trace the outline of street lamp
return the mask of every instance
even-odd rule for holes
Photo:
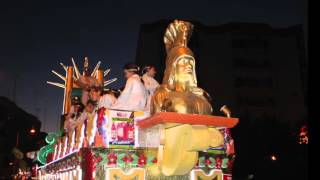
[[[272,155],[271,158],[272,161],[276,161],[277,159],[278,158],[274,155]]]
[[[31,135],[34,135],[36,132],[35,128],[33,126],[30,130]]]

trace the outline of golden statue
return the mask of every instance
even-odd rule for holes
[[[195,61],[193,53],[187,46],[187,43],[192,33],[193,26],[191,23],[183,21],[176,20],[169,25],[165,32],[164,41],[167,53],[166,63],[166,67],[162,84],[155,92],[151,104],[151,114],[154,114],[158,112],[174,112],[188,114],[212,114],[212,107],[205,96],[206,92],[197,86],[197,81],[195,67]]]
[[[151,101],[151,114],[161,119],[165,122],[161,134],[162,140],[158,150],[159,164],[161,172],[164,176],[180,175],[184,175],[191,171],[198,159],[198,151],[206,150],[210,147],[217,147],[223,144],[224,140],[223,135],[215,127],[204,124],[199,124],[195,125],[189,124],[197,117],[204,115],[211,115],[213,111],[208,99],[211,99],[206,92],[197,86],[197,80],[195,68],[195,59],[192,51],[187,47],[187,43],[191,36],[193,28],[192,23],[176,20],[170,24],[166,30],[164,37],[164,41],[167,53],[166,63],[166,67],[162,84],[157,88]],[[211,116],[202,116],[201,119],[212,123],[215,117]],[[165,114],[165,112],[172,112],[185,114],[184,117],[169,114]],[[174,116],[176,123],[171,123],[168,116]],[[183,123],[179,120],[186,120],[187,118],[189,123]],[[187,114],[197,114],[192,118]],[[227,112],[227,107],[223,110]],[[153,114],[158,113],[157,116]]]

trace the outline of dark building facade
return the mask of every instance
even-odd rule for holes
[[[47,133],[40,132],[41,122],[38,118],[33,115],[28,113],[19,107],[13,102],[7,98],[0,96],[0,179],[11,175],[18,166],[10,164],[16,161],[12,153],[12,150],[14,147],[20,150],[24,155],[23,161],[30,162],[31,160],[25,157],[25,153],[30,151],[34,151],[39,149],[45,144],[44,139]],[[35,129],[35,133],[31,135],[30,131],[33,127]]]
[[[207,26],[197,22],[191,21],[194,25],[194,29],[193,34],[188,45],[195,54],[197,74],[198,78],[199,86],[209,92],[213,99],[213,105],[215,113],[219,114],[219,109],[223,104],[227,104],[233,112],[233,116],[246,117],[251,120],[270,119],[288,123],[306,120],[307,116],[307,107],[306,102],[307,90],[307,62],[305,52],[305,46],[303,35],[302,26],[298,25],[286,28],[273,28],[266,24],[237,23],[233,23],[216,26]],[[163,41],[163,36],[166,28],[172,20],[163,20],[150,24],[145,24],[141,26],[140,30],[136,56],[136,63],[140,65],[153,65],[157,67],[159,72],[156,78],[161,82],[165,66],[166,53]]]

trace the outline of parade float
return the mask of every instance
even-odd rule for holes
[[[44,165],[37,167],[37,178],[41,180],[62,179],[83,179],[87,180],[100,179],[120,180],[135,179],[207,179],[228,180],[232,179],[232,166],[235,158],[234,143],[229,130],[238,123],[238,119],[231,117],[231,113],[227,106],[223,106],[220,110],[225,116],[217,116],[212,114],[213,109],[208,100],[208,94],[202,89],[197,86],[194,54],[186,45],[192,33],[193,25],[188,22],[175,20],[166,30],[164,37],[164,41],[167,52],[166,65],[163,81],[156,91],[151,100],[151,112],[122,110],[102,108],[98,109],[95,116],[88,118],[85,123],[76,127],[74,132],[63,135],[58,133],[49,133],[46,139],[48,145],[40,149],[37,159]],[[104,80],[107,76],[109,70],[104,71],[100,70],[100,61],[90,74],[88,72],[88,58],[84,62],[84,72],[81,74],[72,58],[73,67],[62,64],[67,76],[52,71],[65,82],[65,84],[49,82],[48,83],[64,89],[63,115],[70,111],[72,96],[84,93],[89,84],[95,83],[106,87],[117,79]]]

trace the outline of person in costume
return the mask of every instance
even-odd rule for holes
[[[101,87],[94,87],[90,90],[90,94],[89,95],[91,100],[92,100],[97,102],[97,108],[95,109],[100,109],[102,107],[110,109],[112,105],[116,102],[116,97],[111,93],[107,93],[103,95],[102,94],[103,91]]]
[[[143,84],[139,75],[139,70],[140,70],[138,66],[134,64],[128,64],[123,67],[125,78],[127,79],[125,87],[121,94],[118,98],[114,105],[112,105],[112,109],[126,110],[133,111],[145,111],[146,109],[147,99],[147,95],[146,90]]]
[[[116,102],[117,98],[115,93],[116,93],[115,91],[111,89],[106,89],[108,90],[103,91],[103,93],[101,101],[101,107],[110,107]],[[111,102],[110,104],[109,101],[106,100],[110,100]]]
[[[142,71],[142,80],[146,89],[149,94],[153,95],[155,90],[159,85],[159,84],[154,78],[156,74],[156,70],[155,67],[151,66],[145,66]]]
[[[69,115],[69,117],[77,111],[76,109],[78,108],[80,104],[82,104],[81,100],[79,96],[73,96],[71,100],[71,105],[69,113],[67,115],[67,119]]]
[[[142,80],[147,91],[148,98],[147,101],[147,111],[150,111],[150,108],[151,98],[153,95],[157,87],[159,87],[159,84],[154,78],[156,74],[156,70],[155,67],[151,66],[145,66],[142,71]]]
[[[94,111],[96,106],[96,105],[95,101],[94,101],[90,99],[87,102],[86,106],[84,107],[84,111],[79,117],[76,122],[78,127],[78,125],[80,125],[84,124],[87,119],[94,117],[95,113]]]
[[[84,107],[82,103],[80,102],[80,98],[77,96],[76,96],[72,98],[72,104],[71,109],[67,116],[64,124],[64,128],[65,132],[73,132],[73,131],[76,126],[77,119],[78,119],[83,111]]]

